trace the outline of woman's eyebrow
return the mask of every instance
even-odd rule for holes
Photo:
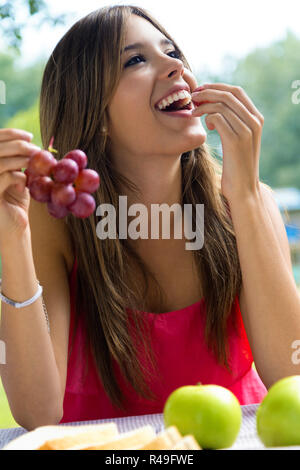
[[[132,44],[127,46],[122,50],[122,54],[127,51],[129,50],[136,49],[141,49],[145,48],[145,44],[143,43],[134,43]],[[160,41],[160,46],[169,44],[174,46],[175,48],[174,42],[166,38]]]

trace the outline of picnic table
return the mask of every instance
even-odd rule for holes
[[[256,427],[256,411],[258,406],[257,404],[241,406],[242,412],[242,423],[240,431],[236,441],[230,450],[262,450],[266,449],[257,436]],[[108,419],[90,421],[67,423],[62,424],[59,426],[66,426],[71,425],[75,426],[85,424],[96,424],[110,422],[116,422],[120,433],[132,430],[138,427],[144,426],[148,424],[152,425],[156,432],[157,433],[164,429],[163,418],[163,414],[149,414],[151,415],[129,416],[131,417]],[[28,432],[24,428],[18,427],[20,428],[0,429],[0,450],[11,441],[17,437]],[[279,449],[295,450],[296,449],[300,450],[300,446],[292,446],[290,447],[283,447]]]

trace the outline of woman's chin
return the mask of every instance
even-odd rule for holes
[[[205,143],[207,138],[207,134],[204,128],[199,129],[199,127],[197,130],[193,130],[193,133],[191,133],[188,140],[190,141],[188,143],[189,149],[186,151],[191,150],[192,150],[198,147],[199,147]]]

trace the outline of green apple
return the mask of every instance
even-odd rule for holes
[[[192,434],[203,449],[215,449],[231,447],[236,439],[240,429],[242,416],[240,404],[238,400],[231,391],[223,387],[216,385],[199,385],[183,386],[177,389],[170,394],[165,404],[163,412],[165,428],[174,424],[182,435]]]
[[[257,411],[256,418],[257,431],[258,435],[265,446],[279,446],[300,445],[300,375],[286,377],[280,380],[271,386],[267,394],[260,405]]]

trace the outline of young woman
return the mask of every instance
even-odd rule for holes
[[[293,277],[288,243],[282,219],[269,189],[259,181],[259,159],[263,117],[241,88],[221,83],[207,84],[200,90],[185,57],[174,40],[144,9],[130,6],[113,6],[97,10],[76,23],[58,43],[47,63],[42,81],[40,119],[43,144],[46,148],[53,134],[59,159],[71,149],[80,148],[88,154],[88,166],[99,172],[101,184],[95,195],[97,205],[109,202],[118,210],[119,195],[127,196],[128,204],[141,203],[150,211],[151,204],[204,204],[204,244],[200,250],[186,250],[186,239],[173,236],[179,220],[171,218],[171,239],[98,238],[96,228],[99,218],[96,213],[84,220],[70,215],[63,219],[55,219],[48,214],[46,205],[31,201],[24,174],[19,169],[26,166],[33,147],[28,133],[17,129],[0,129],[0,249],[2,260],[2,294],[16,302],[32,298],[37,291],[37,278],[44,291],[32,304],[19,309],[2,301],[1,339],[6,343],[6,364],[1,366],[1,376],[13,415],[18,423],[28,429],[53,423],[162,412],[166,398],[177,387],[198,382],[219,384],[233,391],[242,404],[259,403],[274,380],[299,372],[291,360],[293,340],[300,338],[300,300]],[[195,102],[205,102],[185,112],[185,117],[159,110],[161,100],[179,89],[185,89]],[[219,168],[209,151],[200,117],[205,114],[208,129],[215,128],[221,137],[223,152],[223,168]],[[252,367],[253,358],[258,374]]]

